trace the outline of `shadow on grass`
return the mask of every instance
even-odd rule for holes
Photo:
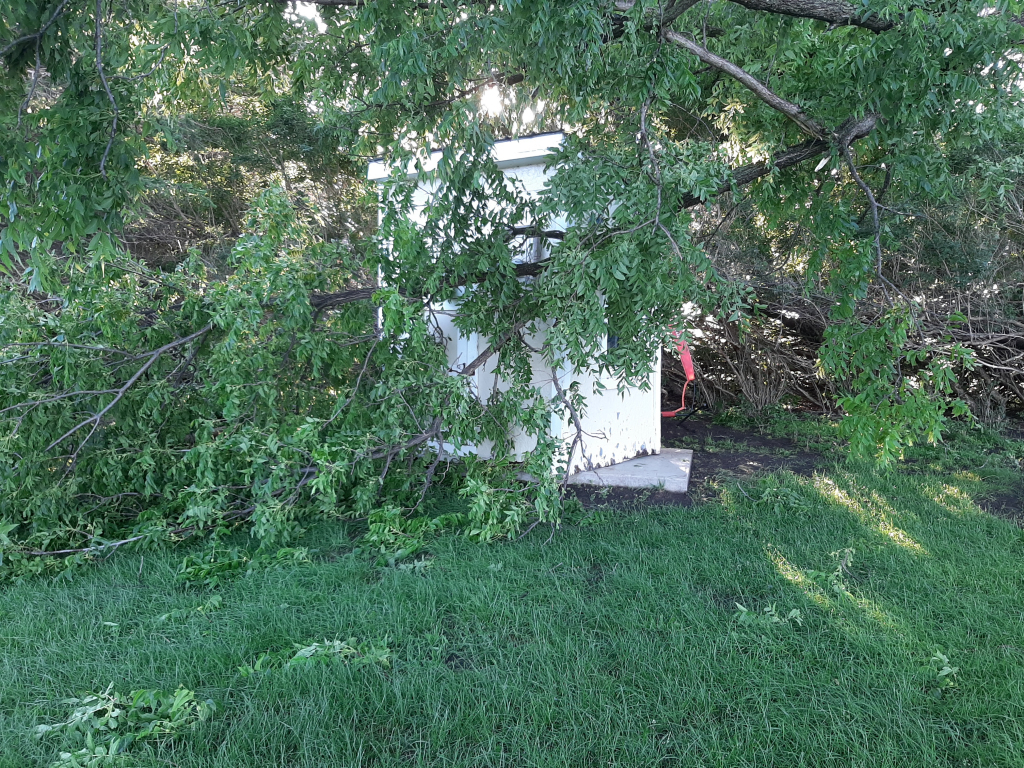
[[[173,573],[183,553],[153,553],[115,558],[64,583],[36,582],[4,588],[0,616],[0,767],[48,765],[62,744],[31,739],[31,726],[65,713],[60,700],[84,690],[187,687],[217,701],[219,713],[195,730],[132,748],[132,766],[597,766],[1019,766],[1024,744],[1024,628],[1020,603],[1024,532],[984,513],[974,501],[982,483],[970,475],[881,473],[862,467],[831,467],[806,477],[781,472],[742,486],[726,485],[717,500],[688,508],[635,504],[629,514],[603,510],[595,524],[551,533],[538,529],[522,541],[480,546],[452,537],[440,539],[420,567],[379,567],[351,550],[351,537],[338,527],[321,527],[304,543],[326,555],[309,565],[252,570],[216,588],[220,608],[205,614],[193,610],[215,592],[176,585]],[[351,638],[388,645],[392,666],[320,665],[239,675],[262,653],[326,639]],[[173,622],[159,618],[182,610]]]

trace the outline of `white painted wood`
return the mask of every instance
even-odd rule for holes
[[[656,454],[661,451],[660,383],[660,355],[656,355],[646,389],[638,386],[627,387],[620,393],[616,382],[593,369],[571,370],[563,367],[557,370],[559,383],[566,391],[576,381],[587,400],[586,412],[582,419],[584,435],[581,443],[566,461],[570,474],[619,464],[635,457]],[[544,187],[550,174],[544,167],[548,156],[562,141],[562,133],[555,133],[496,143],[493,154],[509,180],[521,186],[528,194],[538,195]],[[450,303],[440,307],[439,329],[445,340],[449,364],[456,370],[472,360],[490,343],[477,335],[463,336],[453,323],[458,305]],[[475,374],[474,388],[485,402],[496,393],[508,390],[508,385],[495,372],[497,358],[493,357]],[[546,366],[540,355],[533,354],[533,382],[545,398],[554,399],[553,372]],[[567,413],[563,418],[552,417],[549,435],[561,440],[567,453],[577,432]],[[420,221],[437,187],[434,181],[420,185],[414,194],[413,218]],[[536,446],[536,437],[517,433],[514,437],[514,451],[518,459]],[[382,162],[371,163],[368,177],[381,182],[390,176],[389,168]],[[485,440],[467,449],[487,459],[494,446]],[[545,339],[543,328],[529,342],[535,348],[541,348]],[[441,152],[431,155],[427,168],[435,168]],[[566,221],[556,219],[551,226],[564,228]],[[529,260],[534,254],[528,251],[522,257]],[[410,172],[407,177],[415,179],[415,172]]]
[[[563,132],[555,132],[525,137],[519,139],[496,142],[493,149],[495,161],[501,169],[542,163],[551,152],[560,146],[564,136]],[[380,181],[390,177],[392,173],[392,166],[383,160],[375,160],[369,164],[368,179],[372,181]],[[434,151],[423,163],[423,172],[429,172],[435,170],[442,155],[442,151]],[[406,178],[415,178],[418,173],[414,163],[410,163],[406,170]]]

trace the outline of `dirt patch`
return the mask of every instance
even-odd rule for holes
[[[445,659],[443,663],[451,669],[457,671],[462,671],[473,668],[472,662],[464,656],[458,653],[450,653]]]
[[[1009,491],[1001,491],[984,498],[977,499],[980,507],[991,514],[1002,518],[1014,523],[1024,529],[1024,483],[1017,488]]]
[[[637,505],[652,506],[692,506],[699,500],[692,492],[694,487],[691,481],[691,492],[683,493],[660,491],[653,489],[632,488],[607,486],[571,485],[566,489],[567,498],[580,500],[584,508],[606,507],[620,509]]]
[[[662,446],[672,448],[690,448],[694,453],[688,493],[676,493],[648,489],[584,486],[570,486],[569,493],[582,502],[585,507],[603,506],[618,507],[637,504],[651,506],[689,506],[704,498],[708,480],[752,478],[763,473],[784,469],[808,476],[822,460],[822,455],[805,449],[791,439],[765,436],[755,431],[722,426],[697,417],[683,421],[678,419],[662,419]]]
[[[662,443],[665,447],[693,449],[694,453],[690,482],[691,491],[696,491],[710,479],[749,478],[762,473],[785,469],[801,475],[810,475],[822,461],[822,455],[808,450],[790,438],[764,436],[754,431],[727,427],[694,417],[684,421],[677,419],[664,419],[662,423]]]
[[[1005,519],[1024,529],[1024,480],[1019,480],[1015,483],[1006,483],[989,494],[978,499],[977,502],[986,512]],[[1009,419],[1000,426],[999,430],[1004,437],[1011,440],[1024,441],[1024,420],[1018,417]]]
[[[692,449],[694,453],[688,493],[676,493],[647,489],[583,486],[570,486],[569,492],[587,508],[602,506],[617,508],[639,505],[650,506],[690,506],[709,496],[709,480],[750,479],[769,472],[785,469],[806,477],[827,460],[825,451],[810,450],[806,444],[788,438],[765,436],[758,431],[722,426],[698,415],[687,420],[662,419],[662,443],[663,447]],[[1015,488],[998,490],[977,499],[977,503],[989,513],[1024,527],[1024,482]],[[906,465],[902,471],[922,471]],[[1014,425],[1023,437],[1024,429]]]

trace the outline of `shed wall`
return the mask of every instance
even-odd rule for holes
[[[603,377],[595,370],[557,370],[559,384],[566,391],[577,381],[586,399],[586,409],[581,418],[584,436],[568,461],[570,473],[608,466],[639,456],[661,452],[660,387],[661,363],[658,355],[646,391],[639,386],[627,387],[620,393],[617,382],[609,377]],[[541,156],[531,159],[521,147],[502,147],[497,157],[509,156],[502,162],[506,176],[517,181],[531,194],[536,195],[543,189],[548,177],[543,161],[544,147],[551,144],[551,137],[545,137],[546,144],[534,138],[521,140],[538,144]],[[440,331],[444,336],[449,363],[456,369],[474,360],[490,343],[477,335],[463,336],[453,323],[457,306],[437,306]],[[493,392],[506,389],[508,385],[495,373],[496,359],[492,358],[472,378],[478,392],[485,401]],[[539,355],[533,355],[533,382],[545,398],[552,399],[556,394],[552,373]],[[562,440],[567,452],[577,433],[570,417],[567,413],[563,419],[552,417],[550,434]],[[421,218],[435,187],[423,184],[415,192],[413,218]],[[516,458],[536,447],[536,437],[519,433],[513,436]],[[484,458],[490,457],[493,446],[486,441],[466,449]],[[531,346],[540,348],[544,341],[543,335],[531,340]],[[371,168],[371,178],[383,178],[381,168]]]

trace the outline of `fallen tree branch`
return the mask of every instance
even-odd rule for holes
[[[516,324],[509,330],[502,334],[496,342],[490,345],[484,350],[471,362],[458,372],[463,376],[471,376],[481,367],[512,338],[525,327],[526,323],[521,322]]]
[[[331,293],[314,292],[310,296],[310,304],[317,313],[330,309],[356,302],[370,299],[379,288],[361,288]]]
[[[203,336],[213,328],[213,324],[209,323],[198,331],[169,343],[150,353],[146,362],[129,379],[122,387],[114,391],[115,397],[107,405],[94,415],[73,427],[49,445],[44,450],[49,451],[91,423],[90,437],[98,427],[104,415],[108,413],[123,397],[131,388],[157,361],[162,355],[170,350],[188,343]]]
[[[102,48],[103,34],[102,19],[103,9],[102,0],[96,0],[95,36],[95,60],[101,83],[111,105],[113,113],[113,118],[110,130],[109,138],[102,156],[99,168],[101,176],[107,179],[106,164],[116,136],[119,117],[119,110],[117,102],[110,88],[102,59]]]
[[[34,40],[39,41],[42,37],[63,13],[66,6],[70,0],[62,0],[51,16],[48,21],[43,24],[37,32],[24,35],[12,41],[0,49],[0,58],[6,56],[13,48],[22,43]]]
[[[436,417],[432,422],[428,429],[415,437],[401,444],[388,446],[372,452],[367,456],[372,459],[377,460],[395,456],[402,451],[418,446],[440,436],[440,431],[442,424],[442,417]]]
[[[105,551],[113,551],[125,545],[143,540],[152,535],[154,531],[123,539],[91,546],[48,551],[44,550],[30,550],[22,553],[26,555],[38,557],[67,557],[79,554],[98,554]],[[197,524],[173,529],[166,531],[166,535],[173,536],[190,536],[198,532],[201,528]],[[245,509],[230,513],[221,518],[219,522],[242,519],[250,516],[255,509],[255,504]]]
[[[745,186],[778,170],[784,170],[820,156],[831,150],[834,142],[824,139],[811,139],[800,144],[792,146],[773,156],[770,161],[753,163],[733,169],[728,182],[724,183],[706,199],[692,194],[684,195],[681,202],[681,209],[691,208],[730,192],[735,188]],[[852,118],[844,122],[833,134],[848,143],[867,136],[876,126],[877,115],[868,115],[862,118]],[[517,277],[540,275],[550,264],[551,258],[540,261],[517,264],[515,270]],[[543,234],[550,239],[564,239],[566,232],[551,230]]]
[[[734,3],[751,10],[826,22],[834,27],[845,26],[857,26],[878,34],[893,29],[895,25],[892,21],[881,19],[878,15],[843,0],[730,0]],[[656,11],[651,14],[666,27],[691,7],[698,4],[699,0],[669,0],[666,6],[660,9],[660,19]],[[635,6],[637,0],[615,0],[615,10],[626,13]]]

